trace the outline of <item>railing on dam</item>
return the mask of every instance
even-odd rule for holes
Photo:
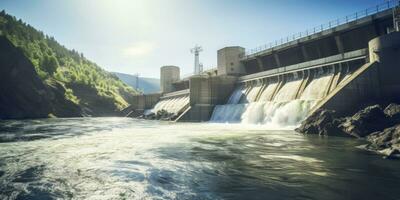
[[[258,53],[278,46],[283,44],[307,37],[311,35],[316,34],[329,29],[345,24],[355,21],[361,18],[376,14],[383,11],[393,8],[400,5],[400,0],[389,0],[389,1],[377,5],[354,13],[338,19],[327,22],[329,23],[322,24],[298,33],[280,39],[258,47],[253,49],[247,50],[243,56],[244,60]]]

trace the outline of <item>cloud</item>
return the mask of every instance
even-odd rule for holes
[[[149,54],[154,50],[156,46],[155,44],[151,42],[143,41],[144,42],[139,42],[133,45],[128,47],[123,50],[123,54],[126,56],[130,56],[139,57],[145,56]]]

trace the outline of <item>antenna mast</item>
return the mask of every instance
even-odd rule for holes
[[[201,73],[203,70],[201,65],[200,67],[199,58],[199,52],[203,51],[202,47],[197,45],[195,45],[195,47],[191,49],[191,54],[192,52],[195,56],[194,67],[194,74],[197,75]]]
[[[136,90],[140,92],[141,90],[140,89],[139,82],[139,78],[140,74],[138,73],[136,73],[135,76],[135,81],[136,85],[135,83],[136,89]]]

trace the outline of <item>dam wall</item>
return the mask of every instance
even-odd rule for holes
[[[400,46],[398,35],[393,25],[393,13],[389,1],[387,9],[380,10],[378,6],[375,13],[367,9],[364,16],[349,20],[337,26],[330,26],[298,38],[262,49],[250,52],[239,46],[231,46],[220,49],[217,53],[218,67],[198,75],[192,76],[179,80],[175,78],[163,83],[169,90],[161,95],[158,102],[146,113],[156,113],[163,110],[173,114],[173,120],[194,122],[205,121],[228,123],[243,123],[267,125],[274,128],[285,127],[294,127],[317,109],[324,108],[336,110],[342,115],[352,112],[365,105],[382,100],[398,102],[400,98],[397,94],[400,89],[400,81],[396,76],[400,70],[398,66],[400,54],[397,50]],[[165,80],[170,79],[169,75],[162,72]],[[179,69],[174,68],[175,74],[179,75]]]
[[[196,75],[198,76],[193,76],[188,79],[189,85],[189,89],[180,90],[163,94],[158,96],[158,100],[153,101],[145,107],[143,104],[139,104],[143,110],[142,114],[146,116],[157,115],[163,115],[167,113],[169,117],[168,119],[172,119],[176,121],[189,121],[193,122],[204,121],[208,121],[213,111],[215,105],[224,103],[233,90],[237,77],[224,75],[218,76],[214,76]],[[143,95],[138,98],[140,100],[150,98],[149,95]],[[156,98],[156,95],[151,96]]]
[[[163,94],[160,98],[160,100],[150,109],[145,110],[144,114],[146,115],[153,114],[159,114],[159,112],[166,112],[174,118],[178,116],[188,107],[189,103],[189,97],[190,93],[188,89],[186,90],[182,90]]]
[[[250,74],[268,70],[319,59],[352,51],[368,48],[368,42],[372,39],[388,33],[389,30],[393,29],[393,17],[391,8],[380,12],[334,27],[315,33],[310,33],[303,37],[277,46],[245,55],[241,60],[245,68],[246,74]],[[289,40],[292,38],[286,38]]]
[[[276,69],[250,75],[239,77],[234,91],[226,103],[215,107],[211,119],[212,122],[261,124],[268,125],[272,127],[291,126],[296,126],[308,115],[315,105],[316,105],[332,92],[340,83],[346,80],[358,69],[366,63],[368,52],[367,50],[358,50],[358,51],[332,56],[328,58],[297,64],[284,69]]]
[[[296,126],[303,120],[318,109],[326,109],[335,110],[340,116],[352,114],[365,106],[378,103],[385,104],[393,102],[400,102],[400,80],[397,76],[400,72],[400,32],[393,32],[370,40],[368,49],[362,49],[325,58],[267,71],[239,77],[236,88],[226,104],[216,106],[211,117],[211,122],[220,122],[262,124],[272,127],[281,127]]]
[[[237,77],[224,75],[218,76],[205,76],[199,75],[190,77],[189,81],[190,93],[190,108],[181,116],[176,121],[189,121],[194,122],[203,121],[207,121],[209,120],[214,109],[215,105],[224,103],[230,95],[234,88]]]
[[[388,34],[393,31],[393,13],[390,8],[355,20],[341,25],[324,30],[278,45],[253,52],[247,53],[241,58],[246,74],[239,77],[234,91],[226,103],[215,107],[210,122],[263,124],[272,127],[281,127],[296,126],[310,114],[321,107],[336,110],[341,114],[352,112],[366,104],[384,99],[396,100],[396,94],[400,89],[397,85],[400,81],[395,78],[386,81],[384,76],[390,76],[391,72],[398,72],[392,69],[397,61],[386,61],[393,64],[386,64],[378,63],[372,56],[376,57],[374,49],[389,49],[379,47],[392,45],[399,47],[395,39],[373,39],[392,37],[397,33]],[[397,58],[394,52],[384,54],[386,58]]]
[[[124,109],[123,112],[127,117],[137,117],[142,115],[145,110],[153,108],[157,103],[162,95],[161,93],[154,93],[152,94],[144,94],[133,96],[130,102],[131,105]]]
[[[311,112],[321,108],[326,109],[335,110],[343,115],[350,114],[368,105],[377,103],[386,104],[394,102],[400,102],[400,80],[398,76],[400,72],[400,32],[393,32],[393,33],[376,38],[369,42],[369,55],[370,61],[353,73],[355,74],[340,85],[328,96],[316,106]]]

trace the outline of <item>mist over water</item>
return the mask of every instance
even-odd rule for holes
[[[299,135],[292,131],[269,131],[260,125],[244,125],[203,123],[199,124],[146,121],[124,118],[79,118],[75,119],[55,119],[12,121],[0,121],[0,199],[399,199],[398,187],[400,183],[400,162],[385,160],[379,156],[353,148],[363,141],[331,137],[325,138]]]

